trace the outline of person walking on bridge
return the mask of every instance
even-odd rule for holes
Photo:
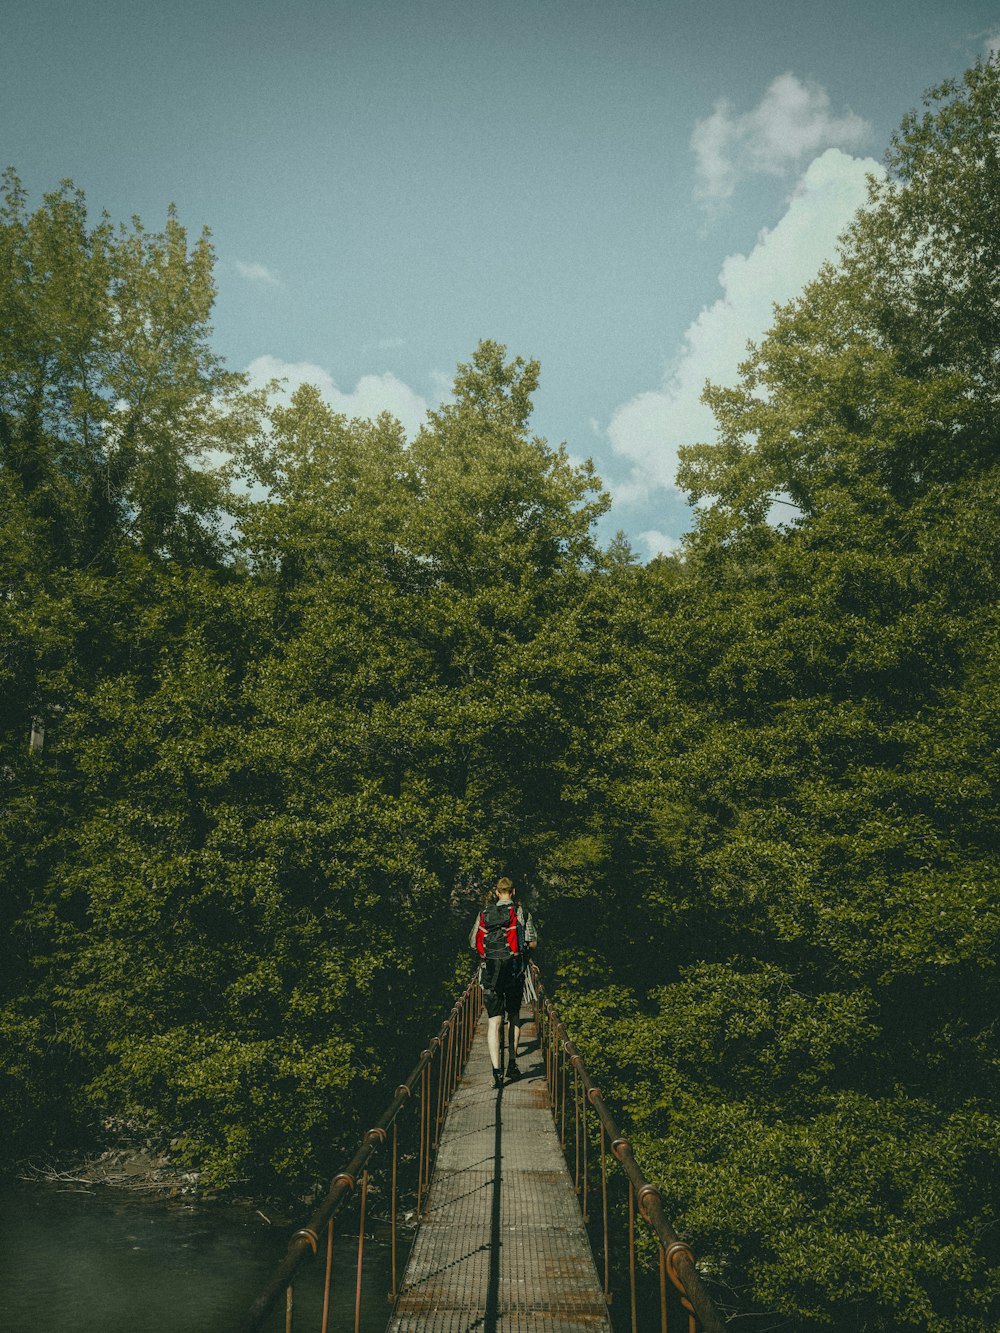
[[[537,935],[531,916],[514,902],[515,890],[511,878],[503,877],[497,881],[492,898],[478,915],[470,932],[469,943],[482,960],[480,976],[488,1018],[487,1045],[492,1067],[494,1086],[499,1088],[504,1080],[501,1071],[500,1026],[506,1014],[509,1027],[509,1058],[506,1071],[506,1081],[511,1082],[521,1077],[516,1059],[520,1027],[520,1013],[524,993],[528,954],[537,946]]]

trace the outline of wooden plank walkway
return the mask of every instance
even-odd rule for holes
[[[465,1074],[452,1099],[433,1174],[425,1216],[417,1233],[388,1333],[612,1333],[579,1205],[548,1107],[543,1061],[533,1024],[526,1022],[521,1032],[521,1081],[507,1085],[499,1095],[493,1088],[482,1017]]]

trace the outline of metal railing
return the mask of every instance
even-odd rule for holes
[[[645,1178],[633,1154],[631,1144],[621,1133],[543,987],[536,968],[532,965],[538,999],[535,1003],[536,1024],[544,1055],[550,1105],[563,1152],[572,1157],[575,1190],[580,1197],[584,1222],[590,1223],[590,1170],[588,1160],[588,1108],[593,1110],[599,1125],[602,1232],[602,1280],[605,1300],[611,1305],[608,1185],[608,1154],[621,1165],[628,1184],[627,1229],[631,1333],[638,1333],[637,1275],[635,1221],[638,1216],[650,1227],[658,1245],[659,1287],[659,1318],[661,1333],[668,1333],[668,1279],[678,1295],[674,1298],[687,1314],[688,1332],[724,1333],[724,1323],[702,1283],[689,1244],[679,1239],[664,1215],[661,1192]],[[572,1103],[573,1145],[567,1150],[567,1106]]]
[[[437,1035],[432,1038],[405,1082],[397,1087],[394,1097],[375,1126],[366,1132],[352,1160],[332,1180],[326,1195],[306,1224],[293,1233],[284,1258],[253,1305],[242,1327],[245,1333],[257,1333],[284,1297],[284,1333],[293,1333],[295,1286],[303,1264],[323,1252],[324,1264],[320,1333],[327,1333],[330,1314],[334,1245],[334,1218],[360,1184],[358,1236],[355,1276],[354,1333],[359,1333],[364,1275],[364,1245],[371,1159],[378,1150],[391,1142],[389,1201],[391,1244],[389,1300],[394,1302],[399,1289],[397,1267],[397,1229],[399,1162],[398,1120],[419,1087],[419,1123],[417,1142],[416,1216],[418,1220],[429,1188],[433,1161],[447,1109],[469,1054],[482,1005],[482,992],[475,978],[463,991]]]
[[[390,1224],[390,1302],[395,1302],[398,1291],[398,1247],[399,1119],[405,1110],[419,1100],[419,1122],[410,1155],[416,1160],[415,1215],[419,1222],[430,1185],[433,1162],[449,1104],[470,1053],[482,1007],[482,990],[473,978],[374,1127],[365,1133],[353,1158],[331,1181],[327,1194],[305,1225],[293,1232],[284,1258],[251,1308],[242,1333],[259,1333],[271,1313],[283,1303],[285,1333],[293,1333],[296,1285],[308,1260],[323,1257],[321,1333],[328,1333],[334,1258],[334,1218],[360,1186],[354,1285],[354,1333],[360,1333],[364,1271],[364,1253],[370,1170],[376,1152],[391,1142],[388,1207]],[[687,1314],[688,1333],[724,1333],[724,1323],[703,1286],[689,1245],[678,1238],[664,1215],[661,1192],[646,1179],[585,1066],[532,964],[536,988],[535,1021],[545,1065],[549,1102],[562,1149],[567,1154],[585,1223],[592,1223],[590,1142],[599,1143],[601,1212],[601,1273],[605,1300],[611,1306],[611,1237],[609,1233],[609,1158],[621,1166],[628,1190],[627,1233],[629,1305],[632,1333],[639,1333],[635,1220],[637,1216],[650,1227],[658,1247],[660,1330],[669,1333],[668,1281],[676,1291],[672,1302]],[[588,1110],[597,1118],[597,1134],[588,1127]],[[571,1117],[573,1143],[568,1146],[567,1120]]]

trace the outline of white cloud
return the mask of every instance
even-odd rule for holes
[[[278,287],[283,287],[281,280],[269,269],[265,265],[258,263],[247,263],[236,259],[235,267],[242,277],[251,282]]]
[[[758,105],[747,113],[736,114],[727,98],[717,101],[710,116],[697,122],[690,142],[696,158],[697,182],[694,197],[711,209],[731,196],[740,177],[749,174],[783,175],[801,165],[804,160],[831,147],[845,149],[858,148],[869,140],[872,129],[865,120],[849,111],[839,117],[832,115],[828,93],[821,85],[811,81],[803,81],[791,72],[778,76],[767,89]]]
[[[989,59],[1000,56],[1000,28],[997,31],[987,34],[984,40],[984,54]]]
[[[373,419],[386,410],[402,423],[408,435],[414,435],[424,420],[429,405],[425,399],[391,373],[363,375],[357,382],[353,390],[346,392],[340,389],[328,372],[318,365],[306,362],[289,363],[268,354],[255,359],[246,369],[252,387],[259,387],[274,379],[286,379],[285,393],[290,394],[303,383],[314,384],[335,411],[351,418]]]
[[[773,229],[762,231],[750,255],[734,254],[724,260],[719,278],[724,295],[700,313],[684,334],[683,347],[658,388],[641,393],[615,410],[607,431],[614,452],[632,464],[629,480],[614,489],[616,501],[637,504],[653,489],[674,487],[679,445],[715,440],[714,416],[700,400],[706,379],[725,384],[735,382],[738,364],[745,359],[747,341],[759,339],[773,321],[773,303],[790,300],[814,276],[823,262],[835,256],[836,240],[866,198],[866,174],[882,175],[882,169],[873,159],[856,159],[836,149],[829,149],[812,162],[794,190],[786,212]]]
[[[682,544],[680,540],[658,530],[653,529],[639,532],[639,539],[645,548],[646,560],[651,560],[660,555],[670,555],[680,550]]]

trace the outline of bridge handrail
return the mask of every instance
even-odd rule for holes
[[[606,1104],[598,1086],[593,1082],[554,1005],[546,993],[536,965],[531,963],[539,1005],[544,1010],[550,1026],[580,1081],[586,1099],[594,1109],[609,1139],[612,1154],[620,1163],[630,1183],[636,1207],[657,1236],[661,1249],[661,1260],[669,1277],[698,1319],[705,1333],[725,1333],[725,1326],[701,1281],[690,1246],[679,1238],[664,1214],[661,1191],[645,1177],[634,1156],[630,1142],[621,1132]]]
[[[354,1189],[358,1178],[362,1176],[373,1153],[385,1140],[396,1119],[407,1104],[418,1082],[430,1068],[438,1050],[443,1050],[453,1033],[466,1036],[458,1027],[458,1020],[468,1013],[479,995],[478,980],[474,977],[464,989],[438,1033],[423,1051],[406,1080],[397,1087],[394,1097],[374,1126],[366,1131],[355,1154],[345,1168],[334,1176],[324,1198],[304,1225],[292,1234],[285,1256],[252,1306],[243,1325],[244,1333],[255,1333],[273,1308],[279,1296],[290,1288],[295,1274],[304,1259],[317,1255],[324,1231]],[[449,1044],[449,1082],[457,1073],[462,1057],[451,1060]],[[429,1122],[433,1107],[428,1112],[428,1141],[430,1137]],[[421,1127],[421,1152],[424,1131]]]

